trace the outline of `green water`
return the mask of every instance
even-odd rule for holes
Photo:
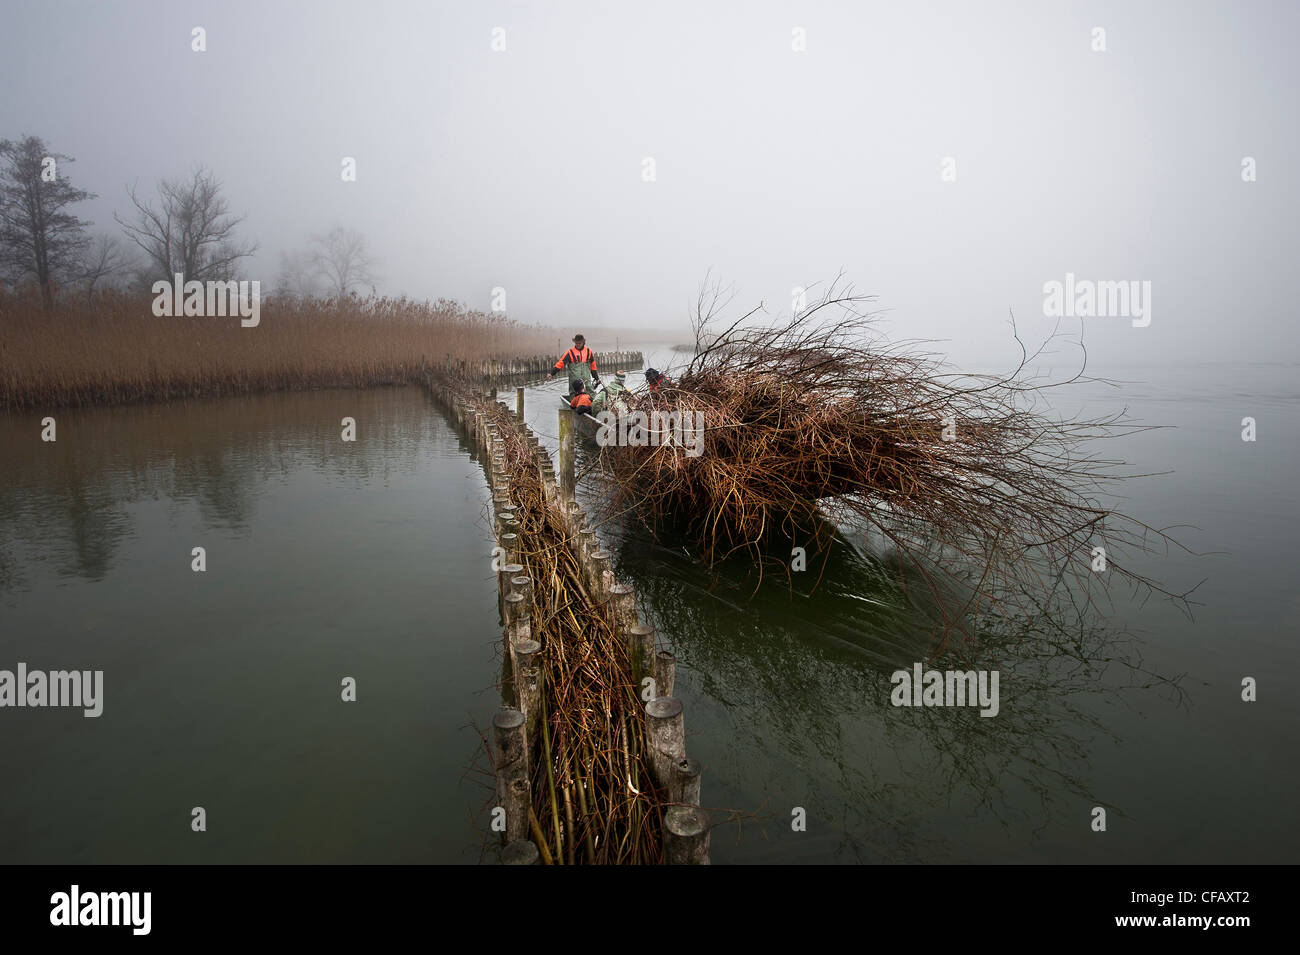
[[[0,542],[0,667],[103,669],[104,715],[88,720],[75,710],[0,709],[0,862],[475,862],[489,791],[472,771],[479,751],[475,725],[485,726],[494,708],[495,581],[488,562],[482,471],[420,390],[411,388],[279,395],[171,405],[57,413],[57,442],[39,441],[39,415],[0,419]],[[356,419],[357,442],[341,441],[342,417]],[[194,806],[207,812],[207,832],[190,831]],[[206,548],[207,571],[190,570],[194,546]],[[344,677],[356,680],[356,703],[341,700]]]
[[[417,388],[306,393],[57,414],[58,442],[40,442],[40,413],[0,419],[0,668],[103,669],[104,716],[86,720],[78,710],[0,709],[0,862],[479,862],[491,802],[478,733],[496,706],[499,631],[481,469],[441,414]],[[1178,427],[1130,439],[1117,451],[1143,471],[1174,471],[1130,485],[1125,508],[1152,524],[1194,523],[1180,538],[1212,556],[1154,555],[1142,569],[1183,590],[1203,579],[1193,621],[1162,601],[1117,600],[1072,647],[1052,647],[1034,634],[1002,634],[981,662],[1001,670],[1000,713],[892,707],[888,674],[925,657],[923,631],[893,601],[875,563],[845,545],[833,553],[821,583],[758,581],[741,566],[708,575],[680,548],[627,524],[601,528],[621,575],[635,583],[666,644],[676,652],[690,754],[704,763],[704,802],[713,809],[715,862],[1295,862],[1300,842],[1292,808],[1300,708],[1290,690],[1296,662],[1292,546],[1300,520],[1292,497],[1300,426],[1293,368],[1123,369],[1143,384],[1076,391],[1073,399],[1094,413],[1125,402],[1139,418]],[[561,382],[528,390],[529,421],[552,436]],[[1242,676],[1259,679],[1259,702],[1240,702]],[[1260,440],[1241,443],[1239,420],[1257,417]],[[340,441],[341,417],[357,419],[357,441]],[[1107,832],[1090,829],[1094,805],[1108,809]],[[191,571],[192,547],[206,547],[207,571]],[[207,810],[207,832],[190,831],[193,807]],[[357,680],[357,703],[339,699],[344,677]],[[806,832],[790,829],[795,807],[807,816]]]

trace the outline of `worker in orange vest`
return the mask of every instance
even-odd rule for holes
[[[671,381],[662,373],[652,367],[646,370],[645,375],[650,392],[658,392],[662,386],[671,386]]]
[[[585,384],[581,379],[577,379],[571,384],[572,394],[569,403],[571,408],[578,413],[592,414],[593,406],[591,395],[587,390]]]
[[[553,370],[548,375],[548,380],[561,370],[567,370],[570,386],[576,380],[600,382],[594,352],[585,346],[585,338],[580,333],[573,338],[574,346],[565,352],[556,363]]]

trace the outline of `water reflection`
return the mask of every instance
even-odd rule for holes
[[[715,764],[709,780],[719,803],[748,796],[744,809],[771,809],[772,825],[737,850],[741,859],[794,850],[851,861],[911,861],[959,858],[983,837],[952,827],[953,807],[989,814],[1004,828],[1036,829],[1089,793],[1089,757],[1099,738],[1118,738],[1099,705],[1123,686],[1178,697],[1178,685],[1145,669],[1133,639],[1101,621],[1071,618],[1068,603],[1037,619],[980,620],[978,641],[935,655],[933,611],[913,604],[896,583],[897,568],[862,554],[838,537],[825,555],[809,554],[809,572],[783,577],[760,573],[744,559],[704,572],[680,543],[649,541],[634,529],[610,524],[620,574],[635,583],[658,630],[677,653],[689,725],[696,733],[693,755]],[[980,717],[978,707],[923,708],[892,706],[890,674],[926,660],[926,669],[999,670],[1001,708],[995,717]],[[797,804],[820,816],[822,835],[817,839],[791,840],[788,808]],[[755,793],[765,796],[766,808],[753,804]]]
[[[301,469],[311,469],[326,479],[358,485],[387,482],[394,474],[411,474],[419,464],[421,443],[431,436],[432,414],[411,414],[425,402],[417,388],[249,396],[169,406],[57,411],[58,441],[40,442],[40,414],[0,417],[0,447],[7,449],[0,474],[0,589],[21,586],[23,564],[29,559],[54,560],[59,575],[97,581],[105,577],[124,538],[133,532],[132,504],[148,499],[197,504],[204,526],[246,532],[271,479],[282,481]],[[340,420],[352,416],[365,439],[359,445],[341,442]]]
[[[438,863],[478,861],[484,796],[463,771],[478,747],[473,725],[483,725],[497,704],[491,689],[496,642],[495,581],[483,522],[486,491],[480,471],[419,388],[272,395],[184,404],[57,412],[58,442],[40,442],[40,415],[0,418],[0,667],[22,661],[41,668],[103,669],[105,713],[92,721],[64,711],[6,711],[0,736],[0,767],[21,767],[0,791],[0,863]],[[217,839],[187,839],[190,806],[205,805]],[[207,573],[192,573],[190,550],[207,547]],[[343,677],[357,680],[358,704],[341,702]],[[341,442],[341,418],[356,419],[357,442]]]

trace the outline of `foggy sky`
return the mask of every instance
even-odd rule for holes
[[[895,337],[941,339],[958,360],[1010,359],[1009,309],[1031,342],[1044,334],[1043,282],[1065,278],[1152,281],[1152,324],[1140,329],[1121,317],[1086,320],[1084,337],[1098,365],[1136,361],[1297,360],[1292,288],[1297,249],[1297,3],[694,3],[264,2],[6,3],[0,35],[0,139],[35,134],[78,160],[66,170],[74,184],[100,194],[79,213],[117,235],[112,213],[128,210],[124,187],[211,166],[260,251],[240,276],[274,283],[280,255],[336,223],[361,229],[371,239],[381,291],[489,306],[492,287],[505,287],[511,318],[560,324],[680,327],[706,271],[736,286],[735,309],[790,310],[791,287],[829,281],[842,270],[861,292],[877,295]],[[1241,182],[1242,157],[1256,157],[1259,181]],[[357,182],[340,181],[342,157],[357,158]],[[207,29],[207,52],[191,51],[192,27]],[[940,181],[942,158],[956,159],[957,182]],[[807,52],[792,52],[792,28],[806,29]],[[1091,51],[1093,27],[1106,29],[1106,53]],[[642,158],[654,157],[658,181],[642,182]],[[493,27],[505,29],[506,51],[491,50]]]

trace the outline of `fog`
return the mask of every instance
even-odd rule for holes
[[[33,134],[76,159],[65,174],[100,197],[79,208],[99,231],[118,232],[112,212],[127,213],[126,186],[211,166],[259,251],[242,272],[273,285],[280,257],[335,223],[363,230],[377,259],[378,291],[490,307],[493,287],[505,288],[511,318],[570,327],[650,327],[684,339],[688,310],[706,273],[736,287],[734,308],[789,312],[794,288],[844,278],[877,299],[892,337],[934,339],[962,363],[1010,360],[1009,312],[1031,342],[1048,332],[1043,283],[1066,279],[1151,282],[1149,326],[1118,317],[1084,319],[1084,339],[1101,369],[1131,362],[1296,361],[1291,287],[1297,248],[1297,5],[1293,3],[468,3],[367,2],[49,3],[7,6],[0,41],[0,139]],[[356,182],[342,181],[343,157],[356,159]],[[206,30],[206,51],[191,50],[193,27]],[[1243,158],[1254,158],[1256,181],[1243,181]]]

